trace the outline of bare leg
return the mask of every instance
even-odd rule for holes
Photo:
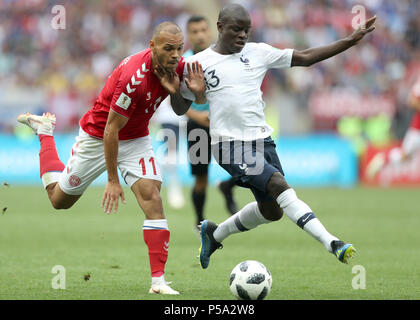
[[[50,202],[55,209],[68,209],[72,207],[77,201],[81,196],[82,195],[69,195],[63,192],[59,186],[58,182],[54,182],[54,183],[49,184],[46,188]]]
[[[191,195],[194,207],[194,209],[196,217],[196,225],[197,225],[201,224],[199,223],[204,220],[204,211],[203,213],[205,203],[206,195],[206,191],[208,183],[208,176],[207,174],[203,174],[201,175],[195,175],[195,182]]]
[[[133,184],[131,188],[139,204],[145,215],[145,219],[149,220],[166,219],[163,210],[162,200],[160,195],[161,183],[160,181],[148,179],[140,179],[135,183]]]

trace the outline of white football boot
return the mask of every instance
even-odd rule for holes
[[[17,121],[28,126],[33,130],[36,135],[42,134],[47,135],[53,135],[53,131],[55,127],[56,121],[56,116],[48,112],[41,116],[35,115],[28,113],[22,114],[18,116]]]
[[[168,284],[172,283],[171,282],[167,282],[165,281],[163,276],[159,277],[152,277],[152,283],[151,287],[149,291],[150,294],[158,294],[175,295],[179,295],[178,291],[172,289]]]

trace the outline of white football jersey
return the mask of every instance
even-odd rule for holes
[[[222,55],[216,52],[210,47],[203,51],[186,59],[187,62],[199,61],[203,67],[206,83],[206,97],[209,103],[210,132],[212,145],[221,141],[234,140],[248,141],[268,137],[274,131],[266,122],[264,113],[265,103],[262,98],[261,84],[268,69],[273,68],[284,68],[291,67],[293,49],[278,49],[264,43],[247,43],[239,54]],[[186,87],[185,82],[181,83],[181,91],[184,97],[194,101],[194,96]],[[185,64],[184,73],[184,79],[187,74],[187,68]]]

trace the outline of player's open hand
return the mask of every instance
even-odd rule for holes
[[[363,24],[358,27],[358,29],[356,29],[350,37],[351,40],[356,44],[367,34],[371,32],[376,28],[374,25],[374,24],[376,20],[376,15],[369,19]]]
[[[101,205],[104,210],[107,214],[110,214],[114,208],[114,213],[116,213],[118,209],[118,205],[119,199],[121,196],[121,200],[124,204],[126,203],[122,186],[117,182],[108,182],[105,188]]]
[[[204,97],[205,99],[205,89],[206,91],[205,80],[203,70],[201,64],[197,61],[192,63],[187,63],[187,69],[188,75],[185,79],[185,82],[187,86],[197,99],[201,99]]]
[[[169,94],[174,94],[179,91],[180,85],[180,80],[178,74],[174,71],[172,71],[165,69],[159,65],[157,65],[154,69],[154,73],[158,78],[160,81],[162,86],[166,89]]]

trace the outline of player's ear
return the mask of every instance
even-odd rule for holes
[[[221,33],[223,29],[223,24],[219,21],[217,21],[217,28],[219,33]]]
[[[150,40],[149,43],[150,50],[151,48],[153,51],[154,45],[155,45],[153,40]]]

